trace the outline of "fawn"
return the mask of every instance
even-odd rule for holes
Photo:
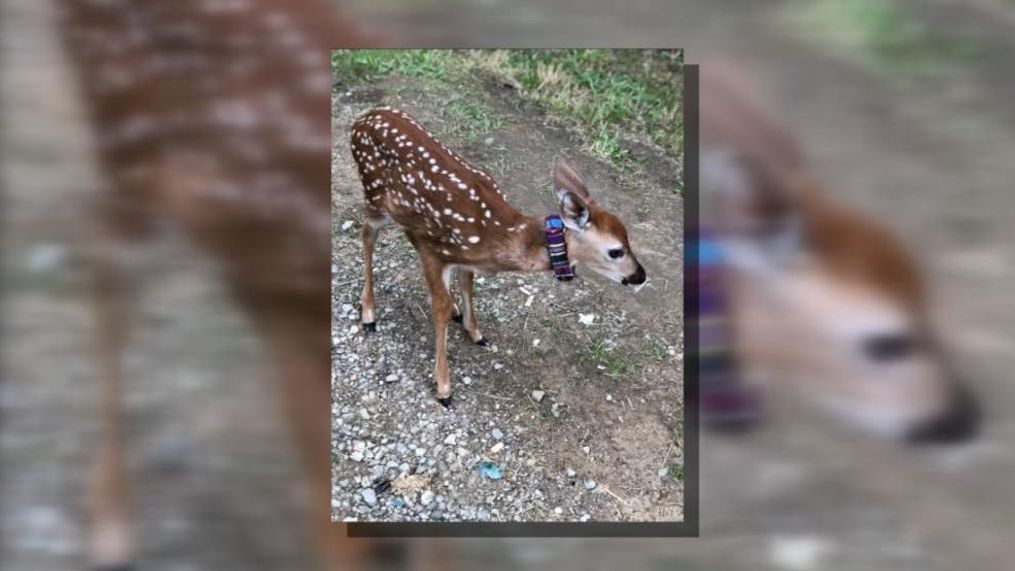
[[[722,235],[724,257],[731,277],[731,304],[737,352],[752,380],[766,379],[812,398],[853,424],[888,437],[919,443],[961,441],[976,433],[979,407],[967,385],[957,377],[930,321],[925,282],[914,261],[896,238],[876,221],[833,200],[811,175],[796,144],[746,96],[752,90],[723,64],[704,64],[701,77],[702,200],[704,217],[710,218]]]
[[[639,287],[647,281],[645,271],[632,251],[626,229],[617,217],[597,204],[576,172],[561,158],[554,159],[552,176],[561,214],[542,219],[524,214],[512,207],[491,177],[447,148],[404,112],[384,106],[364,113],[353,123],[350,146],[364,187],[366,206],[362,234],[365,278],[361,301],[361,322],[365,333],[376,330],[372,270],[373,249],[381,226],[392,219],[402,228],[419,255],[430,295],[436,342],[434,377],[438,401],[447,408],[451,403],[451,389],[446,352],[448,320],[461,321],[472,342],[482,346],[489,344],[478,327],[473,305],[472,287],[475,273],[488,274],[506,271],[553,271],[560,280],[570,280],[574,264],[579,262],[614,282]],[[456,270],[463,300],[463,314],[453,313],[451,281]]]
[[[235,300],[248,312],[268,355],[305,481],[290,482],[308,488],[308,516],[321,560],[327,569],[361,570],[374,549],[392,547],[367,538],[349,539],[345,524],[330,522],[329,329],[330,127],[328,117],[332,84],[328,58],[332,47],[364,45],[368,39],[327,0],[150,0],[60,1],[61,29],[98,142],[96,157],[106,187],[96,198],[94,220],[99,239],[93,260],[97,355],[100,371],[101,421],[88,500],[90,558],[97,569],[129,569],[136,554],[130,488],[126,468],[129,440],[123,414],[124,352],[128,348],[137,262],[145,262],[142,246],[168,222],[182,231],[214,261]]]

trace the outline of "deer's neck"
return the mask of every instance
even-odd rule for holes
[[[552,270],[548,250],[543,218],[534,216],[524,216],[525,227],[520,234],[521,239],[515,242],[515,252],[508,271],[523,271],[527,272],[548,271]],[[571,236],[571,231],[565,228],[565,240],[570,250]]]

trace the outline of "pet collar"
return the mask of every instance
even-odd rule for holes
[[[574,272],[573,267],[568,260],[566,244],[564,234],[564,225],[560,216],[556,215],[546,216],[544,228],[547,241],[547,247],[551,265],[557,280],[562,281],[571,281],[574,277]]]

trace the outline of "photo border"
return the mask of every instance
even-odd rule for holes
[[[698,314],[698,294],[696,290],[697,252],[686,250],[687,236],[698,232],[698,158],[699,130],[698,117],[699,91],[698,87],[699,65],[685,63],[682,68],[683,90],[684,212],[683,216],[684,292],[684,367],[683,384],[684,520],[679,522],[345,522],[348,538],[386,537],[535,537],[542,538],[565,537],[699,537],[699,428],[698,377],[698,333],[696,320],[686,318]],[[343,525],[342,521],[332,525]]]

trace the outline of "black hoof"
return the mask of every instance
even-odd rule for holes
[[[454,314],[452,317],[453,320],[458,323],[463,323],[463,314]]]
[[[392,484],[391,480],[387,479],[381,479],[374,482],[373,490],[378,494],[382,494],[386,492],[391,489]]]
[[[369,333],[376,332],[376,322],[370,322],[368,323],[362,323],[362,328],[365,333]]]
[[[452,405],[452,399],[449,395],[449,397],[443,398],[439,398],[437,399],[440,404],[446,409],[450,409]]]
[[[481,347],[487,347],[491,345],[491,344],[485,337],[481,337],[478,341],[475,341],[475,344]]]

